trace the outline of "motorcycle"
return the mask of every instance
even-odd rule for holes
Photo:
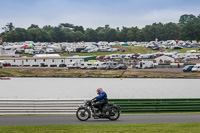
[[[117,105],[112,103],[107,103],[109,104],[104,105],[103,109],[103,113],[102,114],[100,110],[99,112],[99,109],[94,107],[95,102],[92,100],[86,100],[88,101],[84,101],[84,105],[79,105],[79,108],[77,109],[76,116],[80,121],[85,121],[92,117],[94,117],[94,119],[98,119],[102,118],[109,119],[112,121],[113,121],[117,120],[120,116],[120,106]]]

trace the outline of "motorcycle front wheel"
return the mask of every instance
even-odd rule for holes
[[[81,109],[78,109],[76,113],[76,117],[81,121],[85,121],[89,119],[90,117],[90,111],[84,108],[79,108]]]
[[[109,118],[112,122],[113,121],[117,120],[120,116],[120,110],[116,107],[111,107],[110,111],[109,112]]]

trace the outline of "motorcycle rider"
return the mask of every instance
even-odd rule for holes
[[[102,88],[98,88],[97,90],[97,94],[100,96],[98,96],[93,99],[95,101],[93,102],[98,102],[99,100],[99,103],[95,103],[94,106],[94,107],[98,108],[102,115],[104,114],[103,110],[103,106],[108,103],[108,100],[106,92],[104,92]]]

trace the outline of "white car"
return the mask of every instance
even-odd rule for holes
[[[200,64],[195,65],[192,69],[192,72],[199,72],[200,70]]]

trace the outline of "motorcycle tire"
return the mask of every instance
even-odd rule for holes
[[[109,118],[112,122],[113,121],[117,120],[120,116],[120,110],[116,107],[111,107],[109,110]]]
[[[78,109],[76,113],[76,117],[81,121],[86,121],[90,118],[90,114],[91,114],[89,110],[84,108],[79,108],[81,109]]]

